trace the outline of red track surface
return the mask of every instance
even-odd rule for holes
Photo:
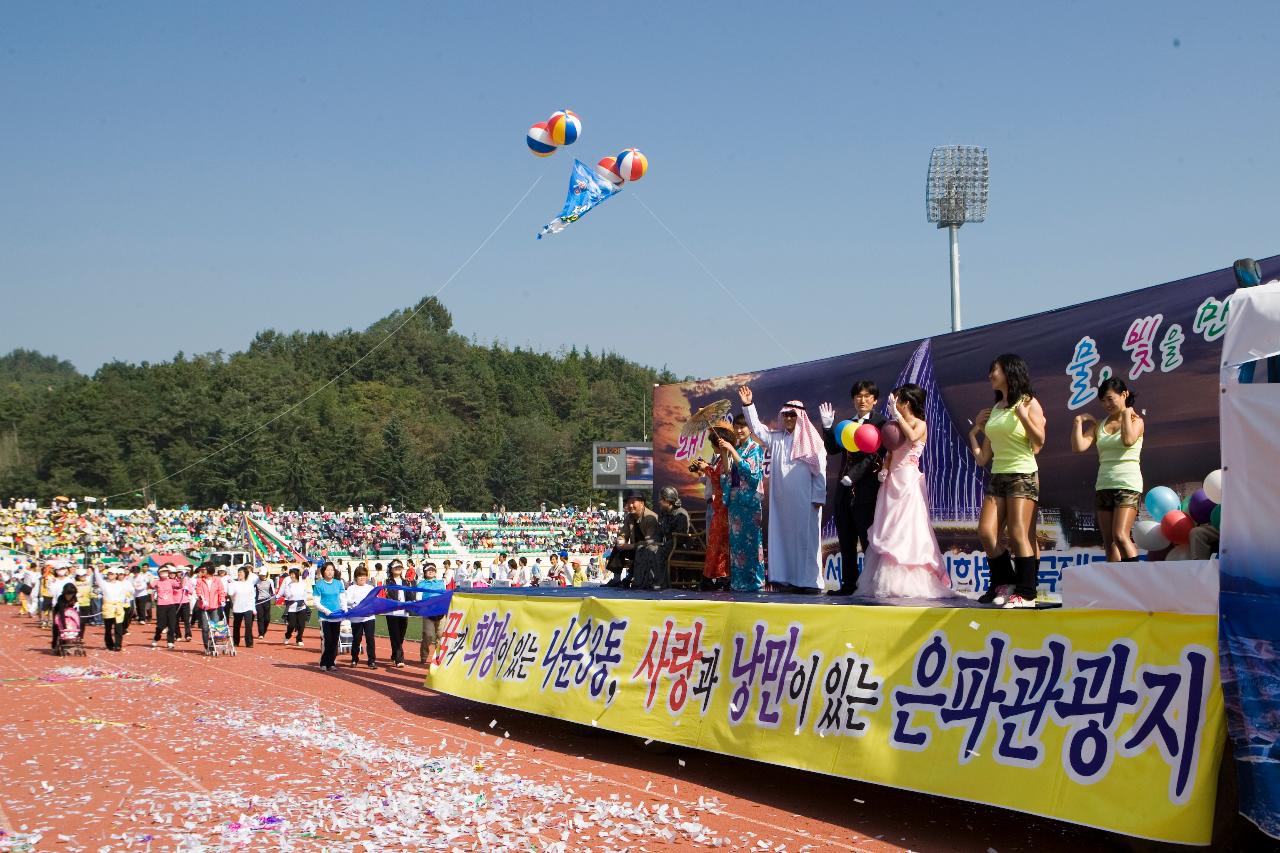
[[[55,658],[47,651],[48,635],[9,606],[0,610],[0,830],[0,849],[115,851],[256,849],[317,850],[687,850],[713,846],[764,851],[835,850],[1066,851],[1126,849],[1125,841],[1105,833],[980,806],[687,750],[649,750],[632,738],[462,700],[425,690],[420,667],[318,671],[318,635],[303,649],[281,646],[282,626],[272,625],[267,640],[233,658],[205,658],[197,639],[172,651],[149,649],[150,626],[134,626],[121,653],[103,651],[100,632],[90,632],[88,658]],[[121,671],[158,680],[41,680],[60,667]],[[24,836],[42,835],[32,848],[21,847]],[[460,813],[456,804],[482,803]]]

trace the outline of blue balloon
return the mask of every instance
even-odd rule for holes
[[[845,427],[851,424],[851,420],[846,419],[837,422],[834,427],[833,434],[838,441]]]
[[[1181,501],[1176,492],[1165,486],[1157,486],[1149,491],[1145,498],[1145,506],[1152,519],[1159,521],[1170,511],[1180,509]]]

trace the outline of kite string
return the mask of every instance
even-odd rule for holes
[[[531,193],[542,179],[541,173],[485,238],[431,296],[424,300],[416,307],[397,325],[352,363],[300,400],[258,426],[205,456],[168,475],[139,487],[144,490],[173,478],[208,461],[249,438],[296,410],[347,374],[385,344],[418,315],[430,300],[438,296],[472,261],[487,245]],[[135,488],[127,491],[106,496],[105,500],[127,495],[139,489]]]
[[[633,189],[630,194],[698,265],[733,301],[765,334],[788,358],[795,359],[795,355],[780,341],[769,330],[747,307],[675,233],[643,200]]]

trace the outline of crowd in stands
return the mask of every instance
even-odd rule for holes
[[[615,510],[591,507],[582,510],[569,506],[549,510],[544,506],[537,512],[506,512],[503,507],[474,519],[460,519],[454,528],[455,537],[466,549],[477,552],[502,552],[514,554],[533,552],[568,552],[598,556],[606,552],[621,531],[622,519]]]
[[[263,517],[292,542],[298,550],[309,555],[333,552],[343,552],[358,559],[390,549],[407,554],[416,551],[426,551],[445,540],[445,533],[439,517],[429,509],[422,512],[396,512],[385,506],[372,514],[361,508],[344,513],[291,511],[263,513]]]
[[[586,556],[603,556],[621,530],[622,517],[605,507],[547,509],[545,505],[535,512],[508,512],[498,506],[490,513],[446,516],[442,509],[401,512],[389,507],[348,506],[345,510],[308,511],[279,509],[259,503],[227,504],[215,509],[104,509],[95,505],[75,506],[73,501],[58,501],[42,506],[32,499],[21,498],[0,502],[0,554],[7,550],[30,557],[121,561],[129,564],[151,555],[182,554],[197,563],[208,552],[238,548],[241,512],[269,524],[298,551],[313,560],[331,556],[358,561],[391,554],[435,556],[469,553],[551,554],[563,551]],[[450,547],[447,527],[451,529],[462,552]]]
[[[73,507],[70,502],[55,502],[52,506],[40,507],[33,501],[22,499],[0,505],[0,550],[7,549],[35,556],[97,555],[126,558],[157,553],[182,553],[194,550],[215,550],[229,547],[237,536],[237,517],[229,510],[156,509],[114,510]]]

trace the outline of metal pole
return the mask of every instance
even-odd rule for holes
[[[951,308],[952,326],[953,333],[962,329],[960,301],[959,265],[958,232],[960,225],[953,224],[948,226],[950,249]]]

